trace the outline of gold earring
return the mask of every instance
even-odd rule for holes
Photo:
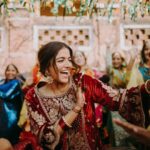
[[[49,84],[52,84],[53,83],[53,79],[52,76],[48,76],[47,78],[49,79],[47,79]]]
[[[53,79],[52,76],[48,75],[50,76],[45,76],[43,77],[44,81],[48,83],[48,84],[52,84],[53,83]]]

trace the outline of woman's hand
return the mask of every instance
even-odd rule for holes
[[[82,108],[83,108],[83,107],[85,103],[85,97],[83,92],[81,88],[82,87],[78,87],[76,95],[77,99],[77,101],[76,105]]]
[[[60,139],[60,135],[64,132],[62,130],[58,125],[58,120],[55,125],[53,130],[52,130],[54,137],[55,138],[53,142],[48,143],[48,142],[45,144],[47,148],[52,149],[50,150],[55,150],[55,149],[58,144]],[[50,138],[50,137],[51,136],[47,137]],[[49,127],[48,129],[50,129]]]
[[[124,122],[118,119],[113,119],[113,120],[115,123],[123,128],[130,134],[141,142],[147,145],[150,145],[150,131],[149,131],[146,129],[132,124],[127,122]]]

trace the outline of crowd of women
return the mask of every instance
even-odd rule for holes
[[[63,42],[55,41],[46,44],[39,50],[37,56],[38,60],[34,77],[31,84],[27,84],[26,80],[20,75],[16,66],[12,64],[8,65],[5,72],[5,79],[1,82],[0,89],[0,138],[2,138],[0,141],[6,143],[6,148],[17,150],[68,150],[96,150],[109,149],[115,146],[126,146],[140,149],[141,144],[136,144],[140,142],[135,142],[131,145],[127,142],[135,138],[145,145],[146,143],[145,150],[150,142],[150,131],[147,129],[150,123],[150,43],[145,42],[141,51],[141,60],[139,64],[137,60],[132,59],[128,65],[125,61],[125,57],[118,50],[112,54],[112,67],[108,69],[107,73],[99,78],[95,77],[95,73],[87,64],[86,56],[83,52],[75,51],[73,54],[73,50]],[[120,126],[119,130],[116,124]],[[119,120],[115,118],[120,118]]]

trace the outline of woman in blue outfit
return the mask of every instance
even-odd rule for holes
[[[19,135],[21,131],[21,128],[17,125],[21,110],[23,101],[23,95],[21,87],[21,82],[17,77],[19,73],[19,72],[16,66],[12,64],[11,64],[7,66],[5,72],[5,79],[1,81],[0,88],[0,138],[5,138],[9,140],[12,144],[16,144],[18,141]]]
[[[139,70],[143,78],[144,82],[146,82],[149,78],[150,80],[150,41],[148,42],[149,41],[145,42],[144,43],[143,48],[141,52],[142,63],[141,64],[139,67]],[[150,102],[148,101],[146,105],[143,105],[143,106],[145,113],[146,118],[145,123],[145,125],[146,129],[149,125],[150,127]],[[150,99],[145,95],[142,97],[146,100]]]

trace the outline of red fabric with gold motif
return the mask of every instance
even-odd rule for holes
[[[121,114],[123,114],[126,119],[131,122],[139,125],[143,126],[144,122],[144,114],[142,108],[141,94],[146,90],[138,87],[130,90],[123,90],[119,92],[105,85],[101,82],[88,76],[79,74],[74,77],[74,81],[72,86],[66,93],[62,95],[58,95],[55,97],[47,97],[40,94],[38,90],[38,85],[27,92],[26,98],[28,109],[31,125],[31,130],[38,138],[42,147],[44,148],[47,143],[51,148],[59,142],[62,150],[70,150],[72,149],[77,150],[81,149],[92,150],[98,149],[101,150],[103,146],[100,139],[98,129],[96,125],[95,118],[95,110],[94,103],[98,103],[102,105],[106,106],[111,110],[119,110]],[[76,92],[76,85],[80,83],[84,91],[86,103],[83,109],[76,119],[72,125],[72,127],[65,131],[59,141],[58,134],[54,131],[54,127],[61,118],[63,116],[69,112],[74,106],[76,102],[75,94]],[[126,111],[130,113],[126,113]]]

